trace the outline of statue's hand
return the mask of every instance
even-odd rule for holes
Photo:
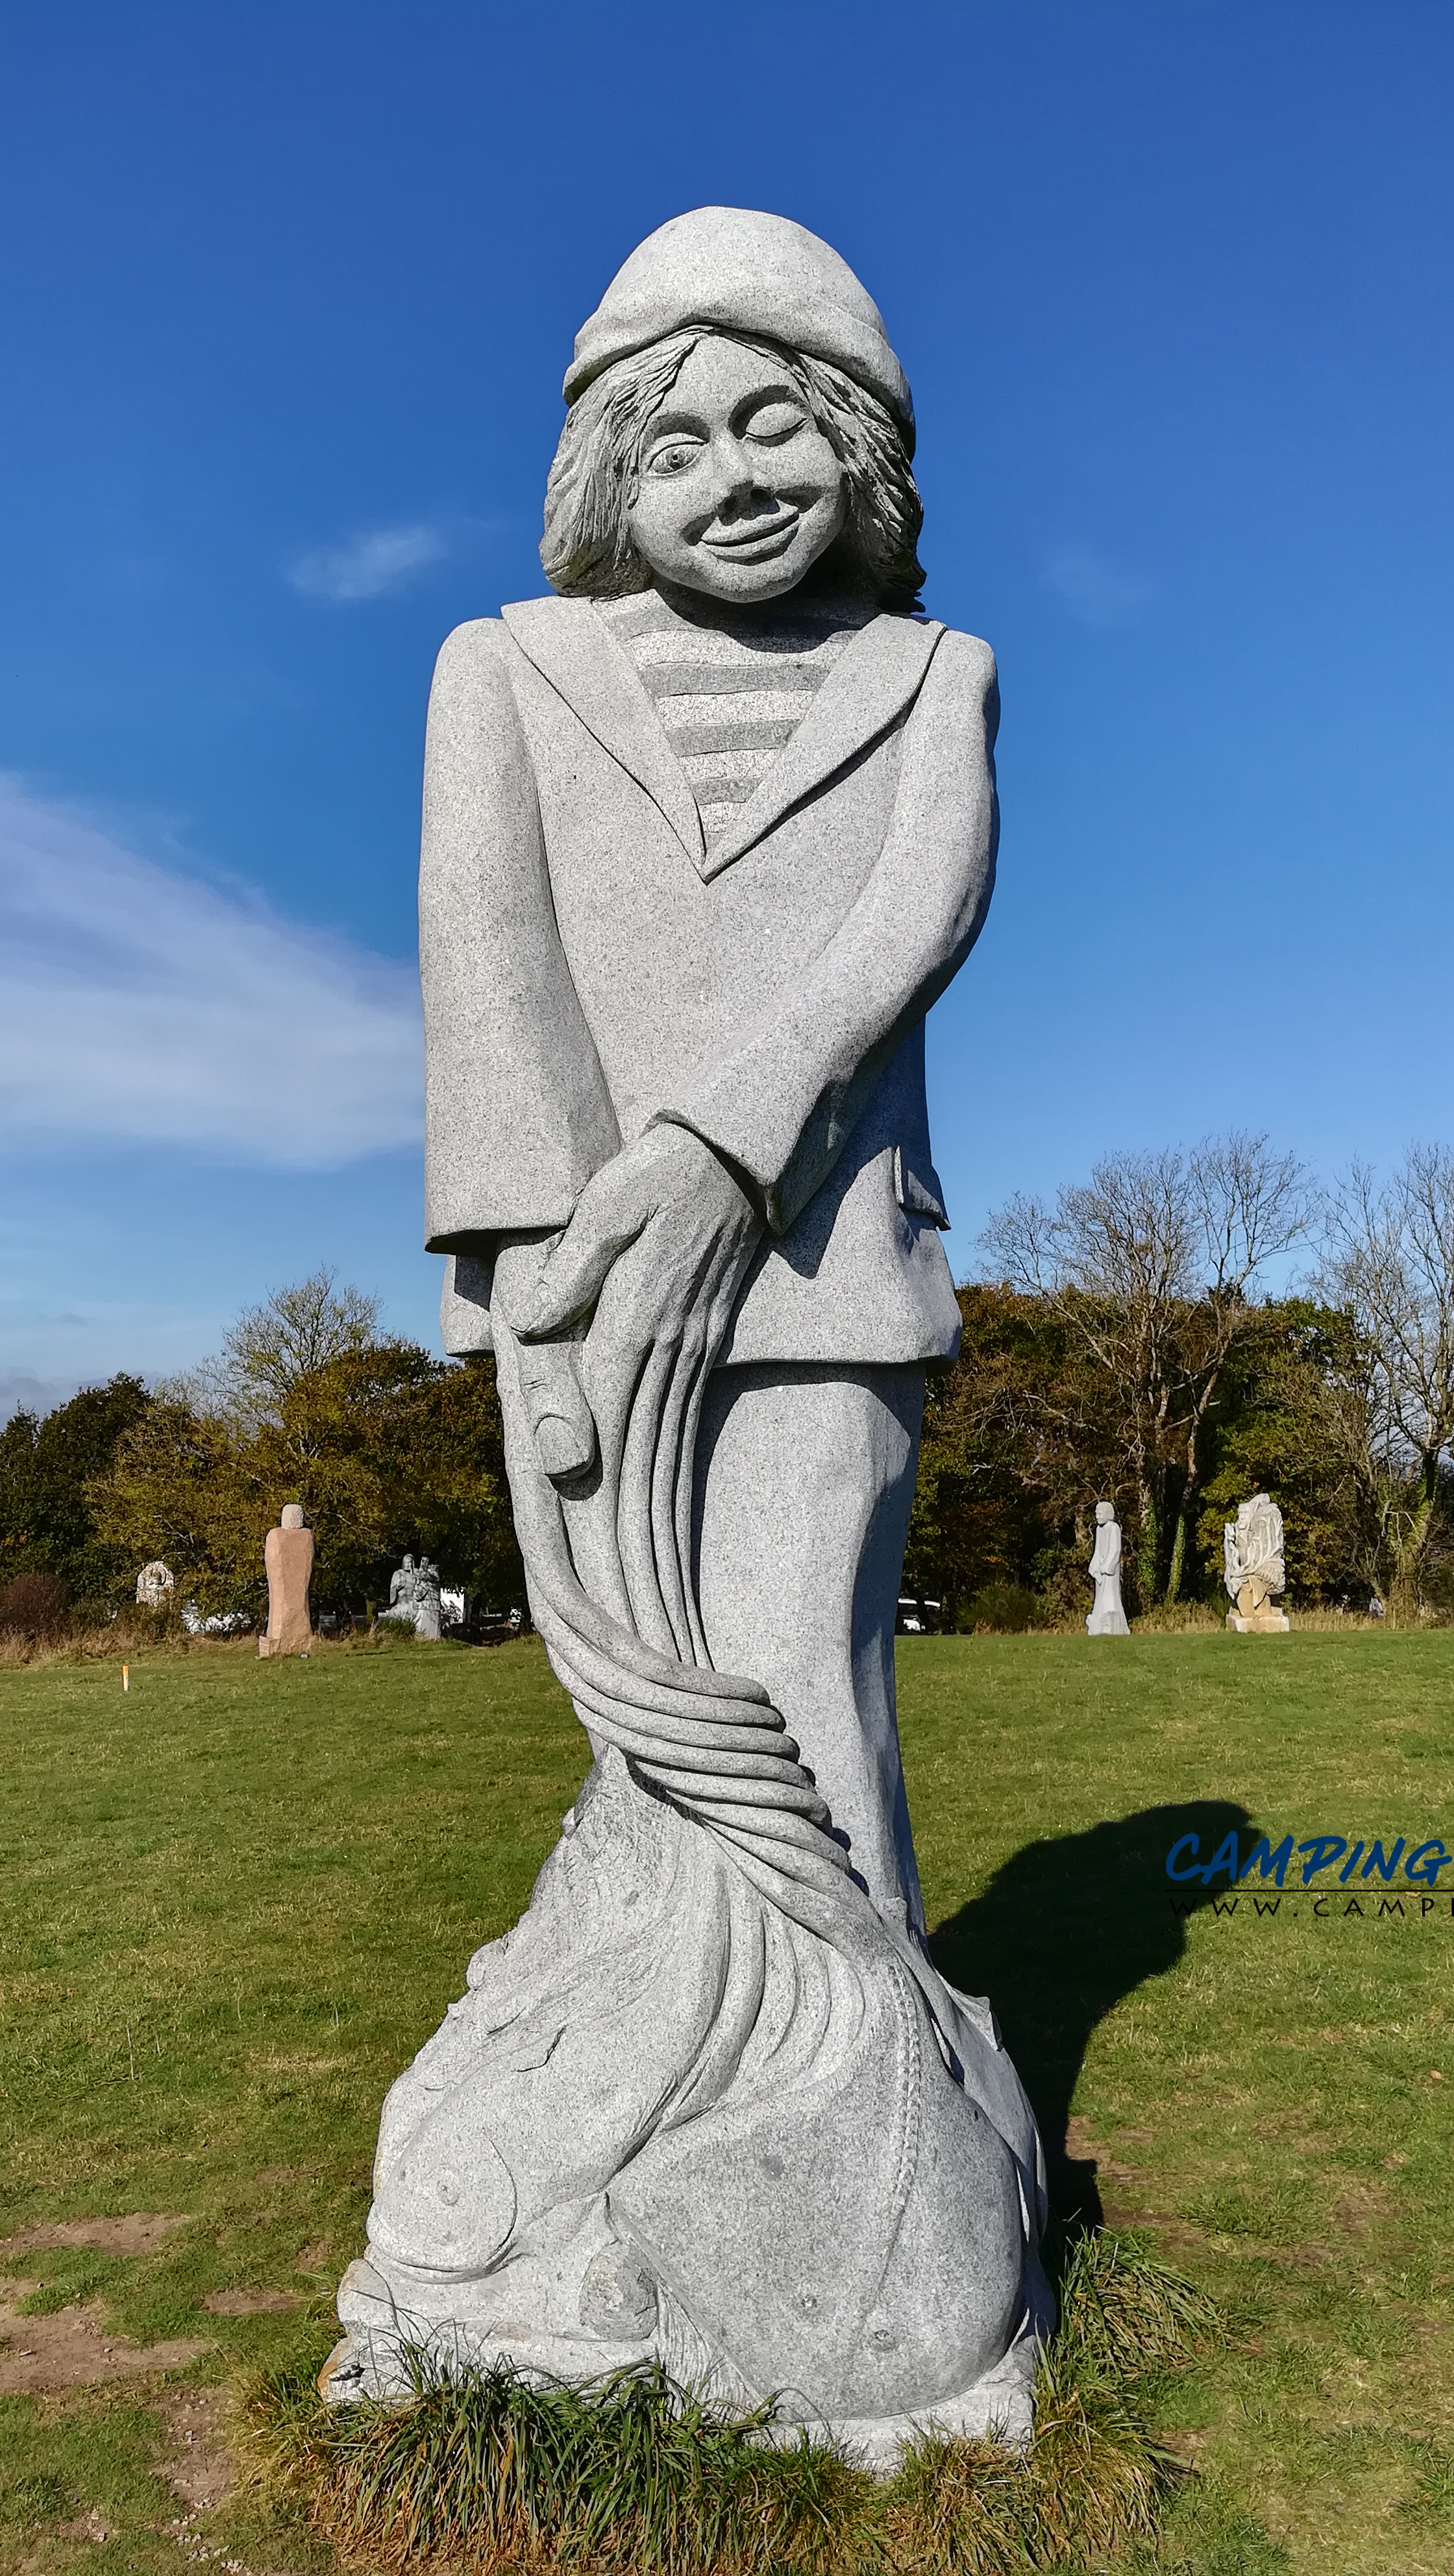
[[[752,1248],[762,1231],[762,1220],[723,1163],[691,1130],[665,1123],[651,1129],[623,1150],[584,1187],[565,1230],[544,1263],[533,1297],[515,1330],[526,1342],[555,1338],[593,1314],[587,1347],[603,1327],[603,1338],[638,1351],[687,1331],[723,1261]]]
[[[582,1191],[566,1229],[548,1245],[526,1240],[502,1248],[495,1268],[496,1303],[513,1334],[523,1407],[541,1463],[554,1484],[568,1489],[599,1460],[603,1475],[618,1473],[632,1410],[682,1399],[703,1363],[712,1365],[764,1223],[728,1169],[692,1131],[664,1122],[624,1149]]]

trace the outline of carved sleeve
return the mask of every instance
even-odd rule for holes
[[[485,1252],[496,1235],[563,1226],[585,1181],[619,1149],[620,1136],[601,1068],[565,959],[554,913],[533,772],[500,647],[503,629],[493,620],[455,629],[441,651],[431,692],[426,750],[420,883],[420,954],[425,1003],[426,1081],[426,1246],[434,1251]]]

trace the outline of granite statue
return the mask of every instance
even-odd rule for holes
[[[1240,1633],[1288,1633],[1288,1617],[1275,1606],[1274,1597],[1285,1590],[1283,1519],[1279,1509],[1267,1494],[1259,1493],[1239,1507],[1235,1524],[1224,1524],[1224,1581],[1233,1605],[1226,1624]]]
[[[152,1560],[139,1571],[136,1585],[135,1598],[137,1605],[156,1610],[168,1607],[174,1596],[174,1577],[170,1568],[162,1560]]]
[[[381,1614],[382,1618],[411,1626],[415,1635],[422,1640],[437,1642],[441,1635],[441,1588],[438,1568],[424,1554],[416,1567],[413,1555],[406,1553],[402,1565],[391,1577],[388,1609]]]
[[[1095,1585],[1092,1609],[1086,1616],[1086,1631],[1089,1636],[1126,1636],[1130,1633],[1121,1595],[1121,1531],[1111,1502],[1101,1500],[1095,1505],[1096,1535],[1088,1571]]]
[[[994,880],[996,672],[988,646],[921,613],[912,399],[875,305],[839,256],[796,223],[712,207],[670,221],[631,254],[576,339],[540,552],[552,592],[458,629],[442,647],[429,708],[420,904],[427,1057],[427,1245],[446,1256],[445,1348],[493,1348],[531,1615],[587,1734],[593,1762],[521,1922],[469,1962],[466,1991],[387,2096],[366,2251],[339,2290],[344,2337],[323,2374],[331,2398],[403,2387],[406,2344],[582,2381],[655,2358],[680,2382],[825,2428],[882,2464],[922,2425],[1028,2435],[1036,2344],[1051,2311],[1038,2256],[1045,2168],[1031,2113],[986,2001],[953,1990],[930,1962],[895,1720],[893,1632],[927,1371],[954,1359],[960,1331],[926,1117],[923,1018],[975,945]]]
[[[309,1590],[314,1554],[313,1532],[304,1526],[302,1505],[292,1502],[283,1506],[279,1525],[267,1533],[264,1549],[269,1598],[267,1630],[259,1640],[258,1654],[265,1657],[307,1654],[312,1640]]]

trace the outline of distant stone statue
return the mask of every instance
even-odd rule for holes
[[[269,1613],[266,1634],[258,1640],[260,1656],[307,1654],[311,1643],[309,1587],[314,1555],[314,1534],[304,1527],[302,1505],[292,1502],[283,1507],[279,1526],[268,1532],[264,1550],[269,1592]]]
[[[1095,1584],[1094,1601],[1085,1623],[1088,1636],[1127,1636],[1130,1632],[1122,1601],[1120,1584],[1121,1534],[1111,1502],[1101,1500],[1095,1507],[1097,1531],[1088,1570]]]
[[[1226,1624],[1240,1633],[1280,1633],[1289,1631],[1289,1618],[1274,1606],[1272,1597],[1285,1589],[1283,1516],[1266,1493],[1259,1493],[1239,1507],[1236,1524],[1224,1524],[1224,1582],[1234,1605]]]
[[[441,1587],[438,1567],[425,1556],[421,1556],[416,1575],[414,1625],[416,1638],[426,1641],[438,1641],[441,1634]]]
[[[153,1560],[141,1569],[137,1578],[135,1598],[138,1605],[155,1610],[169,1606],[174,1593],[174,1577],[168,1566],[161,1560]]]
[[[407,1619],[412,1625],[418,1577],[412,1554],[406,1552],[401,1565],[390,1578],[389,1605],[382,1617],[393,1620]]]
[[[423,1641],[438,1641],[441,1634],[441,1587],[438,1567],[424,1554],[416,1565],[413,1555],[406,1553],[401,1566],[391,1577],[389,1607],[382,1615],[384,1619],[412,1626],[415,1636]]]

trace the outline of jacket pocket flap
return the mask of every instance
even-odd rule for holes
[[[947,1229],[950,1223],[938,1174],[933,1165],[924,1158],[916,1156],[912,1163],[904,1147],[896,1146],[894,1150],[895,1193],[899,1204],[906,1214],[925,1218],[939,1228]]]

